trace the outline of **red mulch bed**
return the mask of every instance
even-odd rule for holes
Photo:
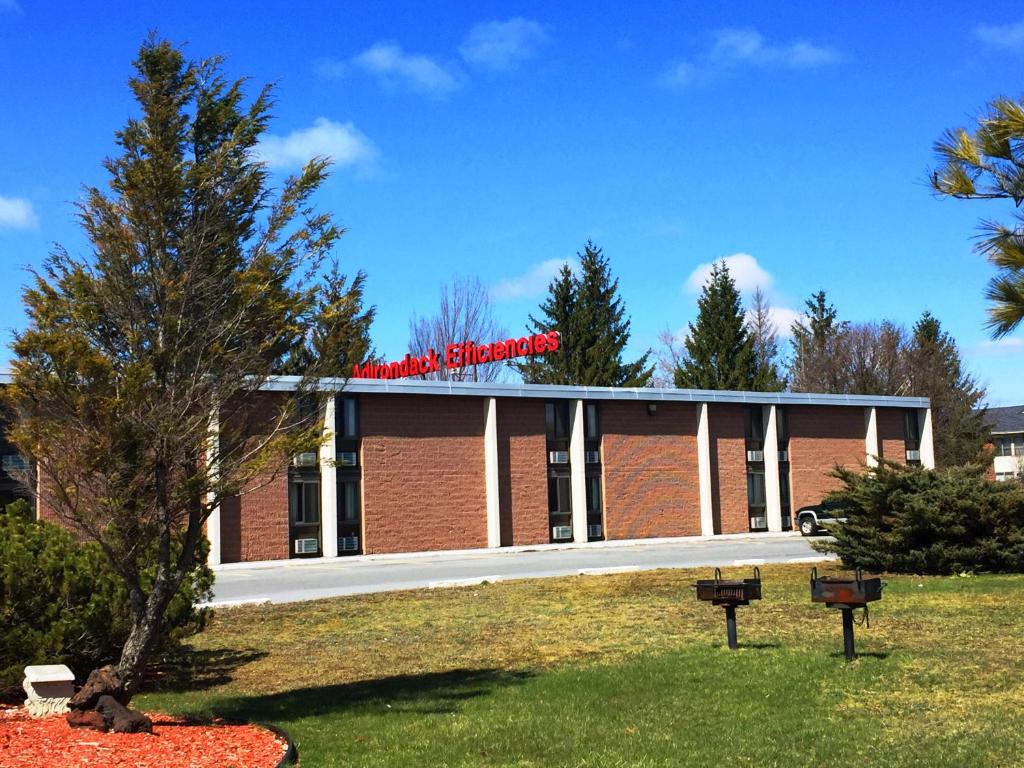
[[[4,768],[75,768],[116,766],[130,768],[274,768],[284,756],[287,746],[284,740],[264,728],[252,725],[202,724],[159,714],[150,714],[153,724],[153,734],[117,734],[70,728],[62,716],[33,719],[21,708],[0,708],[0,765]]]

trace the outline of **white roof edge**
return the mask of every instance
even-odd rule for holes
[[[765,392],[647,388],[586,387],[566,385],[512,384],[447,381],[322,378],[319,383],[322,389],[363,394],[370,393],[564,399],[702,402],[796,405],[835,405],[840,406],[926,408],[930,407],[929,399],[924,397],[781,392]],[[296,376],[278,376],[268,380],[262,388],[268,391],[291,391],[302,379]]]

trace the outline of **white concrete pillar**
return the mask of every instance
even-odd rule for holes
[[[878,467],[878,458],[881,454],[878,432],[877,413],[877,407],[867,407],[864,409],[865,421],[865,442],[866,464],[869,468]]]
[[[935,469],[934,443],[932,425],[932,416],[930,408],[918,409],[918,418],[920,433],[920,455],[921,465],[926,468]]]
[[[215,483],[219,475],[219,408],[215,407],[211,411],[208,429],[206,457],[211,484]],[[214,506],[206,522],[206,536],[209,542],[210,548],[207,560],[208,565],[213,566],[221,564],[222,550],[220,504]],[[212,493],[207,496],[208,503],[213,498]]]
[[[697,436],[698,471],[700,506],[701,532],[704,536],[714,535],[714,511],[712,489],[709,416],[709,403],[697,403],[698,428]]]
[[[765,424],[764,457],[767,523],[769,532],[779,532],[783,531],[779,467],[777,418],[776,405],[763,406],[763,423]]]
[[[323,437],[319,452],[321,507],[321,546],[322,556],[326,558],[338,557],[337,478],[336,441],[336,414],[337,396],[333,393],[324,406]]]
[[[587,530],[585,463],[584,400],[574,400],[573,405],[573,413],[569,447],[573,538],[575,543],[584,543],[588,541]]]
[[[487,533],[488,547],[495,548],[501,547],[498,453],[496,398],[490,397],[484,401],[485,418],[484,441],[486,503],[487,517]]]

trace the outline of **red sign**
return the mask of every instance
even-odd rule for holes
[[[352,378],[367,378],[394,379],[438,372],[442,366],[447,369],[458,369],[469,366],[501,361],[519,357],[556,351],[561,346],[558,331],[478,345],[471,341],[447,345],[444,352],[444,359],[440,360],[432,348],[427,354],[419,357],[408,354],[401,360],[383,364],[368,362],[353,365]]]

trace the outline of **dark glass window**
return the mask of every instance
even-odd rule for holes
[[[293,523],[297,525],[305,525],[318,524],[320,520],[320,491],[319,480],[311,477],[292,477],[289,484],[289,507]]]
[[[762,450],[764,442],[763,408],[760,406],[744,406],[744,413],[745,439],[747,450]]]
[[[602,511],[601,502],[601,480],[600,476],[588,476],[586,479],[586,504],[588,513],[598,513]]]
[[[549,476],[548,483],[549,511],[556,513],[571,513],[572,508],[571,503],[571,484],[569,474],[553,474]]]
[[[357,523],[359,519],[359,484],[357,480],[340,480],[338,483],[338,516],[339,522],[352,523]]]
[[[336,431],[339,438],[354,438],[358,436],[358,431],[356,399],[351,397],[346,397],[338,400],[336,411]]]
[[[905,428],[905,441],[907,450],[918,450],[920,447],[920,433],[918,415],[916,410],[909,409],[904,412],[905,418],[904,422]]]
[[[765,473],[763,469],[759,470],[749,470],[747,474],[748,504],[751,509],[758,508],[763,509],[766,504]]]
[[[584,425],[585,439],[589,441],[596,441],[600,439],[600,435],[598,417],[598,407],[596,403],[585,403],[584,408],[585,414]]]
[[[571,427],[570,410],[570,401],[554,401],[545,403],[545,409],[547,440],[552,441],[568,441]]]

